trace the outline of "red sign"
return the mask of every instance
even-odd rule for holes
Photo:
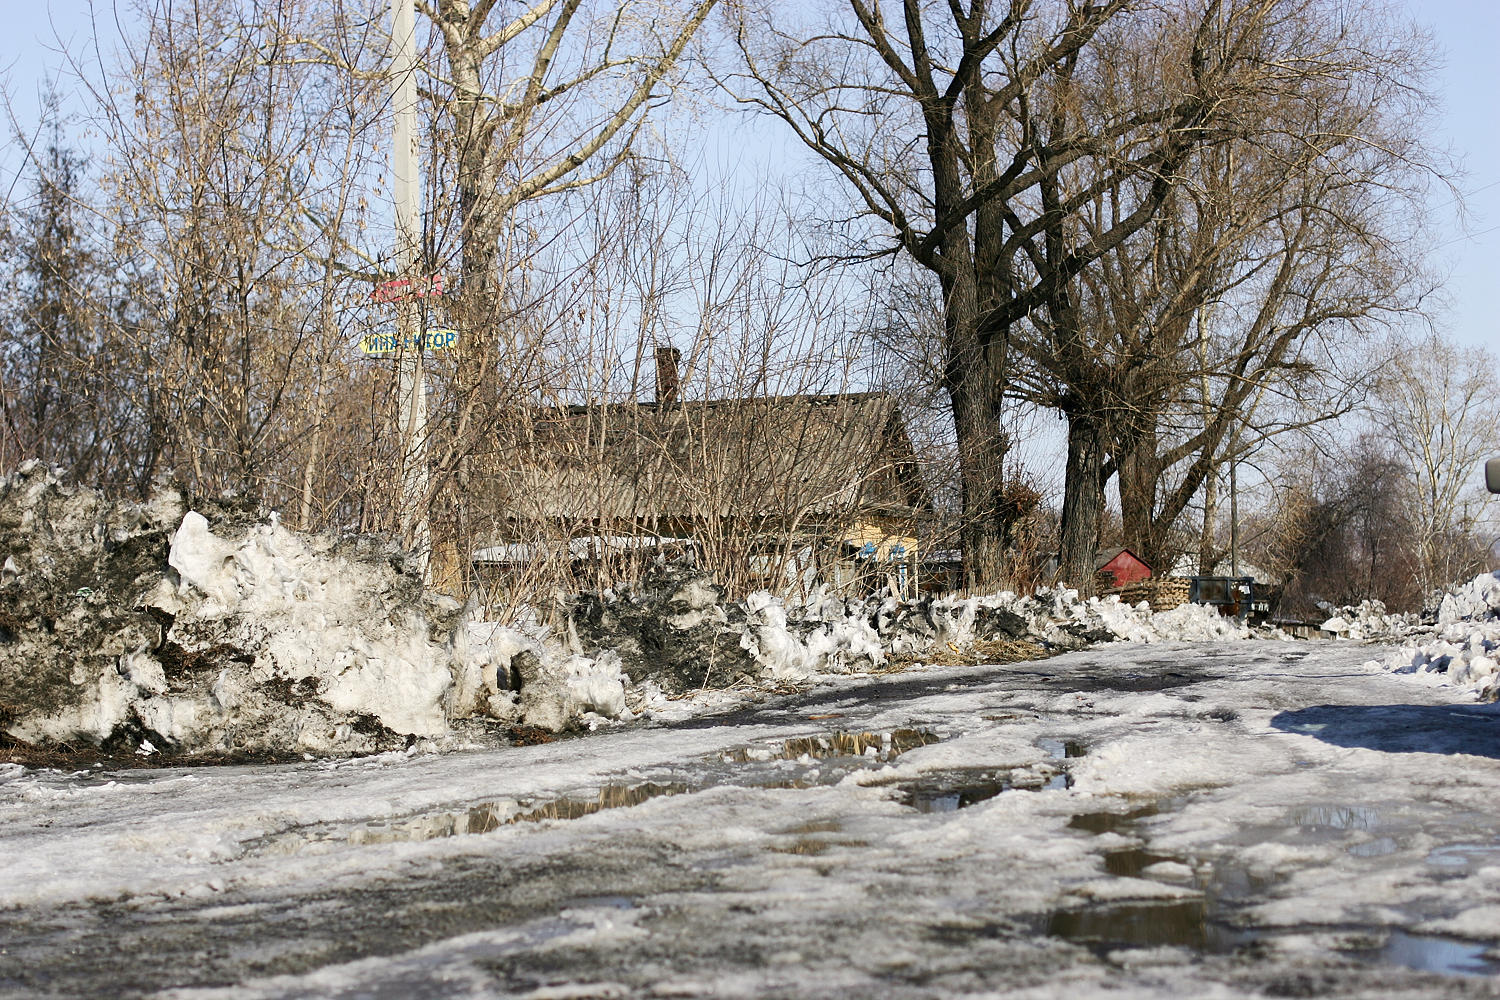
[[[377,303],[395,302],[407,298],[419,298],[441,296],[445,289],[445,275],[436,274],[429,277],[414,280],[402,278],[389,280],[378,284],[370,294],[370,300]]]

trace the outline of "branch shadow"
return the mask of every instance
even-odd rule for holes
[[[1393,753],[1465,754],[1500,759],[1500,705],[1438,706],[1396,704],[1392,705],[1321,705],[1277,713],[1270,724],[1280,731],[1313,737],[1333,745],[1349,748],[1364,748]]]

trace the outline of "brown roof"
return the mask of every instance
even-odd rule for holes
[[[532,424],[530,440],[501,450],[493,480],[499,508],[522,518],[647,521],[659,518],[763,518],[794,527],[806,519],[825,520],[856,513],[907,516],[931,508],[896,402],[883,392],[824,396],[807,395],[657,404],[634,403],[571,407],[547,412]]]

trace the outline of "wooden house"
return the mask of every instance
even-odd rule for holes
[[[917,587],[919,525],[932,506],[896,401],[885,393],[773,396],[733,399],[677,400],[674,385],[658,384],[658,401],[569,406],[539,413],[520,437],[497,450],[495,466],[486,477],[485,508],[493,513],[491,537],[476,553],[476,567],[488,578],[515,577],[546,554],[571,563],[578,572],[629,577],[633,567],[663,551],[699,559],[734,590],[828,583],[849,594],[887,588],[911,595]]]

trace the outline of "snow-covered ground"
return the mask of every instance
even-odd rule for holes
[[[1004,667],[924,667],[893,674],[829,677],[797,697],[754,696],[729,716],[704,720],[686,710],[533,748],[436,755],[395,755],[293,766],[100,774],[0,770],[0,996],[336,997],[831,996],[1500,996],[1493,949],[1500,936],[1500,709],[1457,687],[1422,687],[1371,663],[1371,647],[1347,642],[1127,642]]]

